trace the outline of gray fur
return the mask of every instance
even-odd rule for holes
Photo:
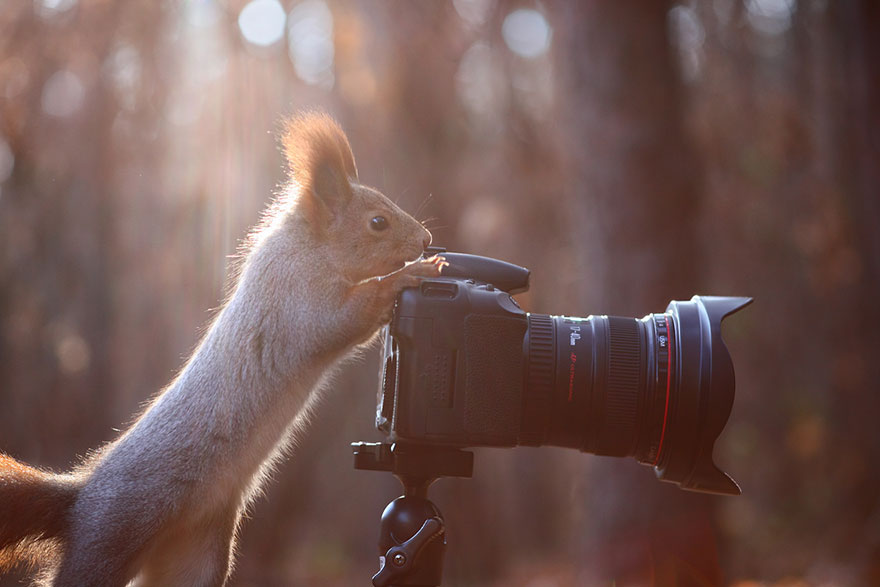
[[[102,450],[79,474],[83,481],[68,516],[60,564],[44,577],[44,583],[58,587],[113,586],[223,586],[232,566],[235,536],[242,515],[291,437],[304,425],[304,407],[331,367],[358,345],[368,341],[388,317],[396,294],[425,276],[438,275],[443,264],[436,260],[416,262],[394,272],[407,260],[417,257],[431,237],[424,228],[383,196],[346,178],[345,200],[329,213],[307,200],[315,196],[308,184],[293,184],[253,240],[236,287],[182,372],[122,436]],[[368,220],[378,211],[390,218],[392,229],[374,235]]]

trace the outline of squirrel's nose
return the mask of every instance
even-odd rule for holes
[[[425,230],[425,234],[423,240],[423,249],[426,249],[431,244],[432,240],[432,236],[430,232],[426,228]]]

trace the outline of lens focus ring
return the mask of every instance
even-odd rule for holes
[[[547,315],[537,314],[529,314],[528,359],[527,385],[524,393],[522,419],[519,437],[519,444],[530,446],[539,446],[545,443],[550,418],[555,365],[555,339],[553,318]]]
[[[641,358],[641,342],[638,322],[634,318],[608,317],[609,333],[609,364],[607,386],[605,397],[605,418],[597,454],[616,456],[626,456],[632,453],[635,444],[637,423],[637,404],[640,380]]]

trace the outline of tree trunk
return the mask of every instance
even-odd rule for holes
[[[698,162],[685,134],[683,92],[666,24],[671,3],[593,2],[571,4],[562,33],[563,54],[581,57],[568,63],[568,98],[570,156],[576,180],[569,193],[581,265],[586,274],[580,294],[582,307],[592,312],[638,316],[663,310],[670,299],[689,299],[697,290],[703,272],[698,240],[700,174]],[[597,460],[587,483],[591,497],[583,519],[575,559],[583,561],[589,584],[709,585],[721,583],[713,524],[713,498],[686,492],[656,481],[651,471],[624,459]]]

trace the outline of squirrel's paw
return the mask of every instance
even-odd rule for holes
[[[405,288],[418,287],[423,279],[440,276],[443,268],[449,264],[444,259],[436,255],[430,258],[418,260],[405,266],[392,274],[379,279],[381,293],[379,299],[381,305],[390,309],[397,295]]]
[[[396,292],[397,293],[405,288],[412,287],[418,287],[421,281],[425,278],[436,277],[440,276],[443,268],[449,264],[444,259],[436,255],[426,259],[422,259],[409,264],[399,270],[394,283]]]
[[[427,259],[422,259],[406,266],[400,270],[404,275],[424,278],[440,276],[444,267],[448,266],[448,262],[437,254]]]
[[[357,286],[354,291],[363,293],[361,295],[353,294],[352,299],[358,299],[365,305],[357,304],[361,308],[367,307],[372,310],[366,313],[377,321],[364,330],[374,331],[391,320],[395,300],[402,290],[412,287],[417,289],[423,279],[440,276],[443,268],[449,264],[442,258],[436,255],[430,258],[419,260],[409,264],[388,275],[372,279]],[[369,296],[369,301],[363,298],[364,293]]]

